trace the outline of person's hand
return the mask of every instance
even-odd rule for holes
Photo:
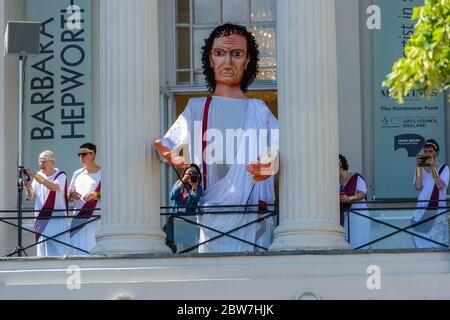
[[[89,193],[83,197],[83,199],[85,202],[93,200],[96,200],[97,198],[97,194],[96,192],[93,192]]]
[[[351,202],[349,198],[346,194],[341,194],[340,197],[340,202],[343,203],[349,203]]]
[[[186,173],[183,178],[182,180],[185,184],[186,183],[190,180],[190,175]]]
[[[27,180],[25,180],[24,183],[27,190],[31,190],[32,188],[32,182]]]
[[[429,168],[433,168],[435,166],[436,160],[437,159],[431,158],[430,158],[426,160],[425,163],[425,167]]]
[[[36,172],[32,169],[31,168],[27,168],[26,171],[28,175],[34,178],[36,176]]]
[[[69,190],[69,198],[75,200],[75,201],[79,201],[81,198],[81,194],[78,193],[74,190]]]
[[[164,143],[160,140],[156,140],[154,143],[154,146],[156,150],[160,155],[162,157],[170,164],[179,169],[183,169],[187,167],[187,165],[184,157],[176,155],[167,147],[162,144]]]

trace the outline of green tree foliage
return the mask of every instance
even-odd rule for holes
[[[413,13],[412,20],[418,20],[413,34],[405,49],[406,58],[402,57],[394,64],[392,71],[387,77],[386,81],[383,82],[383,86],[390,88],[390,95],[400,103],[404,102],[404,97],[412,90],[416,90],[422,94],[433,91],[443,91],[450,88],[450,0],[425,0],[424,6],[415,8]]]

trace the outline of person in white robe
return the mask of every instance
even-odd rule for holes
[[[74,173],[69,186],[68,195],[69,200],[74,202],[73,218],[71,222],[71,231],[70,235],[73,248],[70,253],[72,255],[86,255],[96,246],[96,235],[100,228],[100,220],[95,216],[100,216],[100,211],[95,209],[100,209],[101,187],[101,167],[95,162],[97,150],[96,146],[91,143],[81,145],[78,155],[83,167]]]
[[[68,234],[68,222],[66,218],[55,218],[58,217],[67,217],[67,201],[66,197],[67,187],[67,177],[65,172],[55,168],[55,156],[53,152],[49,151],[45,151],[40,154],[38,159],[40,171],[36,172],[29,167],[26,171],[29,176],[34,178],[32,182],[29,181],[25,182],[27,199],[35,201],[35,216],[41,219],[36,219],[35,223],[35,227],[37,246],[37,257],[62,256],[67,255],[70,242]],[[55,236],[54,240],[47,240]]]
[[[200,201],[201,213],[198,217],[198,221],[201,225],[199,244],[199,252],[242,252],[266,250],[270,243],[274,219],[266,212],[272,210],[275,201],[274,176],[278,167],[278,122],[264,102],[260,100],[246,98],[244,93],[257,74],[258,51],[255,39],[244,27],[227,24],[215,29],[206,41],[203,50],[203,59],[206,78],[212,97],[191,99],[184,111],[162,139],[155,142],[155,147],[163,159],[176,167],[181,168],[189,162],[198,164],[202,170],[204,194]],[[189,151],[186,159],[175,153],[184,146],[188,146]],[[248,211],[240,213],[233,214],[234,211]],[[220,210],[228,213],[217,214]],[[229,235],[223,235],[232,231]]]
[[[421,163],[423,158],[418,158],[418,164],[414,181],[414,185],[419,192],[417,206],[412,219],[412,223],[414,224],[428,220],[427,222],[420,224],[409,230],[422,237],[413,236],[413,242],[416,248],[441,248],[445,249],[449,243],[448,216],[445,209],[450,172],[447,165],[439,162],[438,157],[440,149],[439,145],[434,139],[426,140],[423,148],[424,154],[431,158],[425,163]]]
[[[346,241],[350,243],[353,249],[368,249],[368,247],[364,245],[370,242],[370,229],[371,224],[368,218],[369,214],[366,203],[367,185],[362,175],[358,173],[350,173],[348,162],[345,156],[339,154],[339,168],[340,190],[341,223],[344,226],[346,234]]]

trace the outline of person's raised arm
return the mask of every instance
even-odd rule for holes
[[[52,191],[59,191],[60,189],[59,185],[56,183],[54,183],[49,181],[45,178],[31,169],[27,169],[27,173],[32,177],[40,184],[44,185],[47,188]]]

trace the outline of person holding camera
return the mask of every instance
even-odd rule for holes
[[[417,156],[417,163],[414,184],[419,193],[418,198],[417,207],[411,222],[418,225],[413,228],[413,232],[422,237],[413,236],[413,241],[416,248],[443,248],[448,245],[449,240],[448,229],[448,219],[447,214],[440,214],[446,211],[445,209],[439,209],[439,207],[446,207],[446,199],[450,173],[449,167],[446,164],[439,162],[438,157],[440,149],[439,145],[436,140],[432,139],[426,141],[423,147],[424,154]],[[429,241],[423,238],[433,240]]]
[[[184,171],[182,175],[183,176],[182,180],[176,181],[169,195],[170,199],[174,202],[174,206],[172,210],[172,214],[191,214],[196,212],[196,209],[203,193],[203,189],[201,179],[200,168],[194,164],[190,164]],[[172,215],[164,228],[167,235],[167,239],[166,244],[171,248],[173,252],[176,252],[176,247],[174,241],[174,220]],[[193,245],[195,244],[198,238],[197,233],[198,228],[194,227],[194,230],[185,230],[184,234],[190,235],[189,236],[188,242]],[[183,228],[192,228],[192,225],[183,224]]]
[[[200,170],[198,166],[194,164],[190,164],[184,171],[182,181],[178,180],[174,185],[170,194],[170,198],[174,203],[174,209],[176,209],[176,212],[180,212],[180,209],[187,213],[194,213],[202,194],[203,190],[201,183],[201,179]]]
[[[63,256],[67,254],[69,246],[64,245],[69,243],[69,238],[67,232],[67,220],[63,218],[51,219],[54,217],[66,217],[68,207],[66,195],[67,191],[67,178],[66,173],[55,168],[55,156],[53,152],[49,151],[44,151],[39,156],[38,160],[40,171],[36,172],[31,168],[26,169],[26,174],[34,179],[32,182],[27,180],[25,183],[27,200],[35,201],[36,219],[34,228],[36,233],[37,251],[37,256],[41,257],[56,256]],[[56,236],[58,242],[48,239]],[[54,212],[52,210],[63,210]]]

